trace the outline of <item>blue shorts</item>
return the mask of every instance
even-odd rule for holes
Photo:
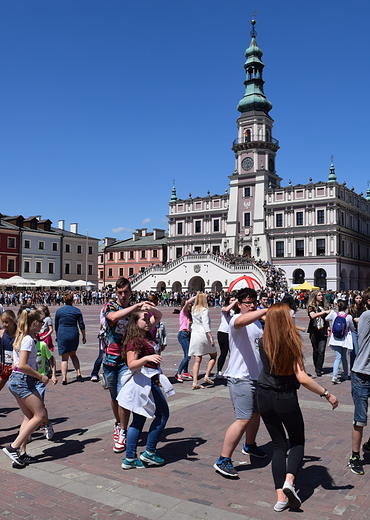
[[[16,397],[21,399],[25,398],[34,393],[37,392],[36,383],[34,378],[22,372],[17,371],[13,371],[9,378],[8,383],[8,387],[11,393]]]
[[[256,400],[258,386],[256,381],[228,377],[227,380],[230,396],[233,406],[236,419],[243,420],[250,420],[254,413],[258,413],[257,402],[257,398]]]
[[[36,388],[40,395],[42,402],[44,402],[44,397],[46,386],[40,381],[36,381],[35,384]]]
[[[129,370],[126,364],[122,365],[118,365],[110,366],[112,365],[107,365],[103,363],[103,370],[106,384],[110,394],[112,400],[116,401],[117,396],[122,387],[121,379],[124,374]]]
[[[352,396],[354,404],[354,417],[353,424],[359,426],[366,426],[367,422],[368,400],[370,396],[370,376],[365,374],[357,373],[352,371],[351,376],[351,382]]]

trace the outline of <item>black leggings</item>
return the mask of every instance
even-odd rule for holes
[[[310,334],[310,338],[313,350],[313,360],[315,368],[316,373],[322,371],[324,362],[326,345],[327,339],[326,335],[321,334],[320,331],[316,331]]]
[[[218,372],[222,371],[226,358],[227,355],[229,351],[229,342],[228,333],[227,333],[219,331],[217,333],[217,338],[220,348],[220,356],[218,357],[217,366],[217,370]]]
[[[305,439],[304,434],[304,426],[303,417],[300,409],[296,392],[276,392],[271,389],[267,390],[259,387],[257,395],[258,408],[267,429],[271,437],[274,447],[274,451],[272,459],[272,470],[275,487],[275,489],[282,489],[287,473],[290,473],[296,476],[303,460]],[[288,450],[287,440],[285,428],[288,433],[290,444],[288,459],[286,461],[286,454]]]

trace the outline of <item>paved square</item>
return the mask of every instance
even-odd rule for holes
[[[0,480],[2,490],[0,508],[1,519],[60,520],[118,518],[124,520],[139,519],[188,520],[197,518],[215,520],[291,518],[328,520],[338,518],[360,520],[370,517],[369,481],[370,477],[369,457],[365,462],[365,476],[355,476],[346,466],[351,448],[351,426],[353,410],[349,381],[333,387],[331,383],[333,352],[327,349],[324,375],[320,381],[337,395],[340,403],[337,410],[332,411],[326,401],[301,387],[299,394],[306,427],[306,445],[304,463],[296,482],[302,502],[302,512],[274,513],[275,495],[269,460],[251,460],[241,453],[241,444],[234,454],[234,463],[240,474],[240,480],[227,480],[214,471],[213,465],[219,454],[225,430],[234,419],[225,382],[216,381],[216,386],[193,392],[190,382],[174,383],[176,394],[169,399],[171,414],[162,441],[157,448],[167,463],[164,467],[124,471],[120,468],[121,456],[112,452],[113,419],[108,393],[100,384],[90,382],[91,369],[98,352],[99,306],[81,306],[87,328],[87,343],[78,349],[84,383],[75,381],[75,372],[70,368],[68,385],[47,385],[46,403],[56,433],[53,441],[48,441],[36,431],[28,453],[39,457],[39,462],[21,470],[12,469],[8,458],[0,453]],[[14,440],[22,415],[6,386],[0,394],[0,438],[2,447]],[[164,353],[163,371],[169,377],[173,376],[182,357],[182,350],[177,340],[178,314],[172,314],[173,308],[163,307],[163,320],[167,328],[168,346]],[[273,447],[262,423],[256,440],[271,456]],[[220,317],[220,309],[210,309],[213,334],[216,338]],[[305,334],[307,372],[313,371],[309,337]],[[299,310],[296,323],[304,327],[307,323],[306,310]],[[144,449],[147,428],[138,447]],[[204,358],[201,370],[203,375],[206,363]],[[61,360],[56,352],[58,368]],[[53,317],[57,308],[51,307]]]

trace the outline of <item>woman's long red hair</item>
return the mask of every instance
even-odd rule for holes
[[[298,333],[291,316],[288,304],[278,303],[269,308],[266,314],[266,318],[263,336],[263,344],[265,352],[270,362],[271,372],[280,376],[286,376],[291,375],[296,372],[297,367],[303,369],[303,354],[302,350],[303,344],[302,339]]]

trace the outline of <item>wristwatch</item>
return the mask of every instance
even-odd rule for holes
[[[325,388],[323,394],[320,394],[320,397],[328,397],[329,395],[329,391],[326,389]]]

